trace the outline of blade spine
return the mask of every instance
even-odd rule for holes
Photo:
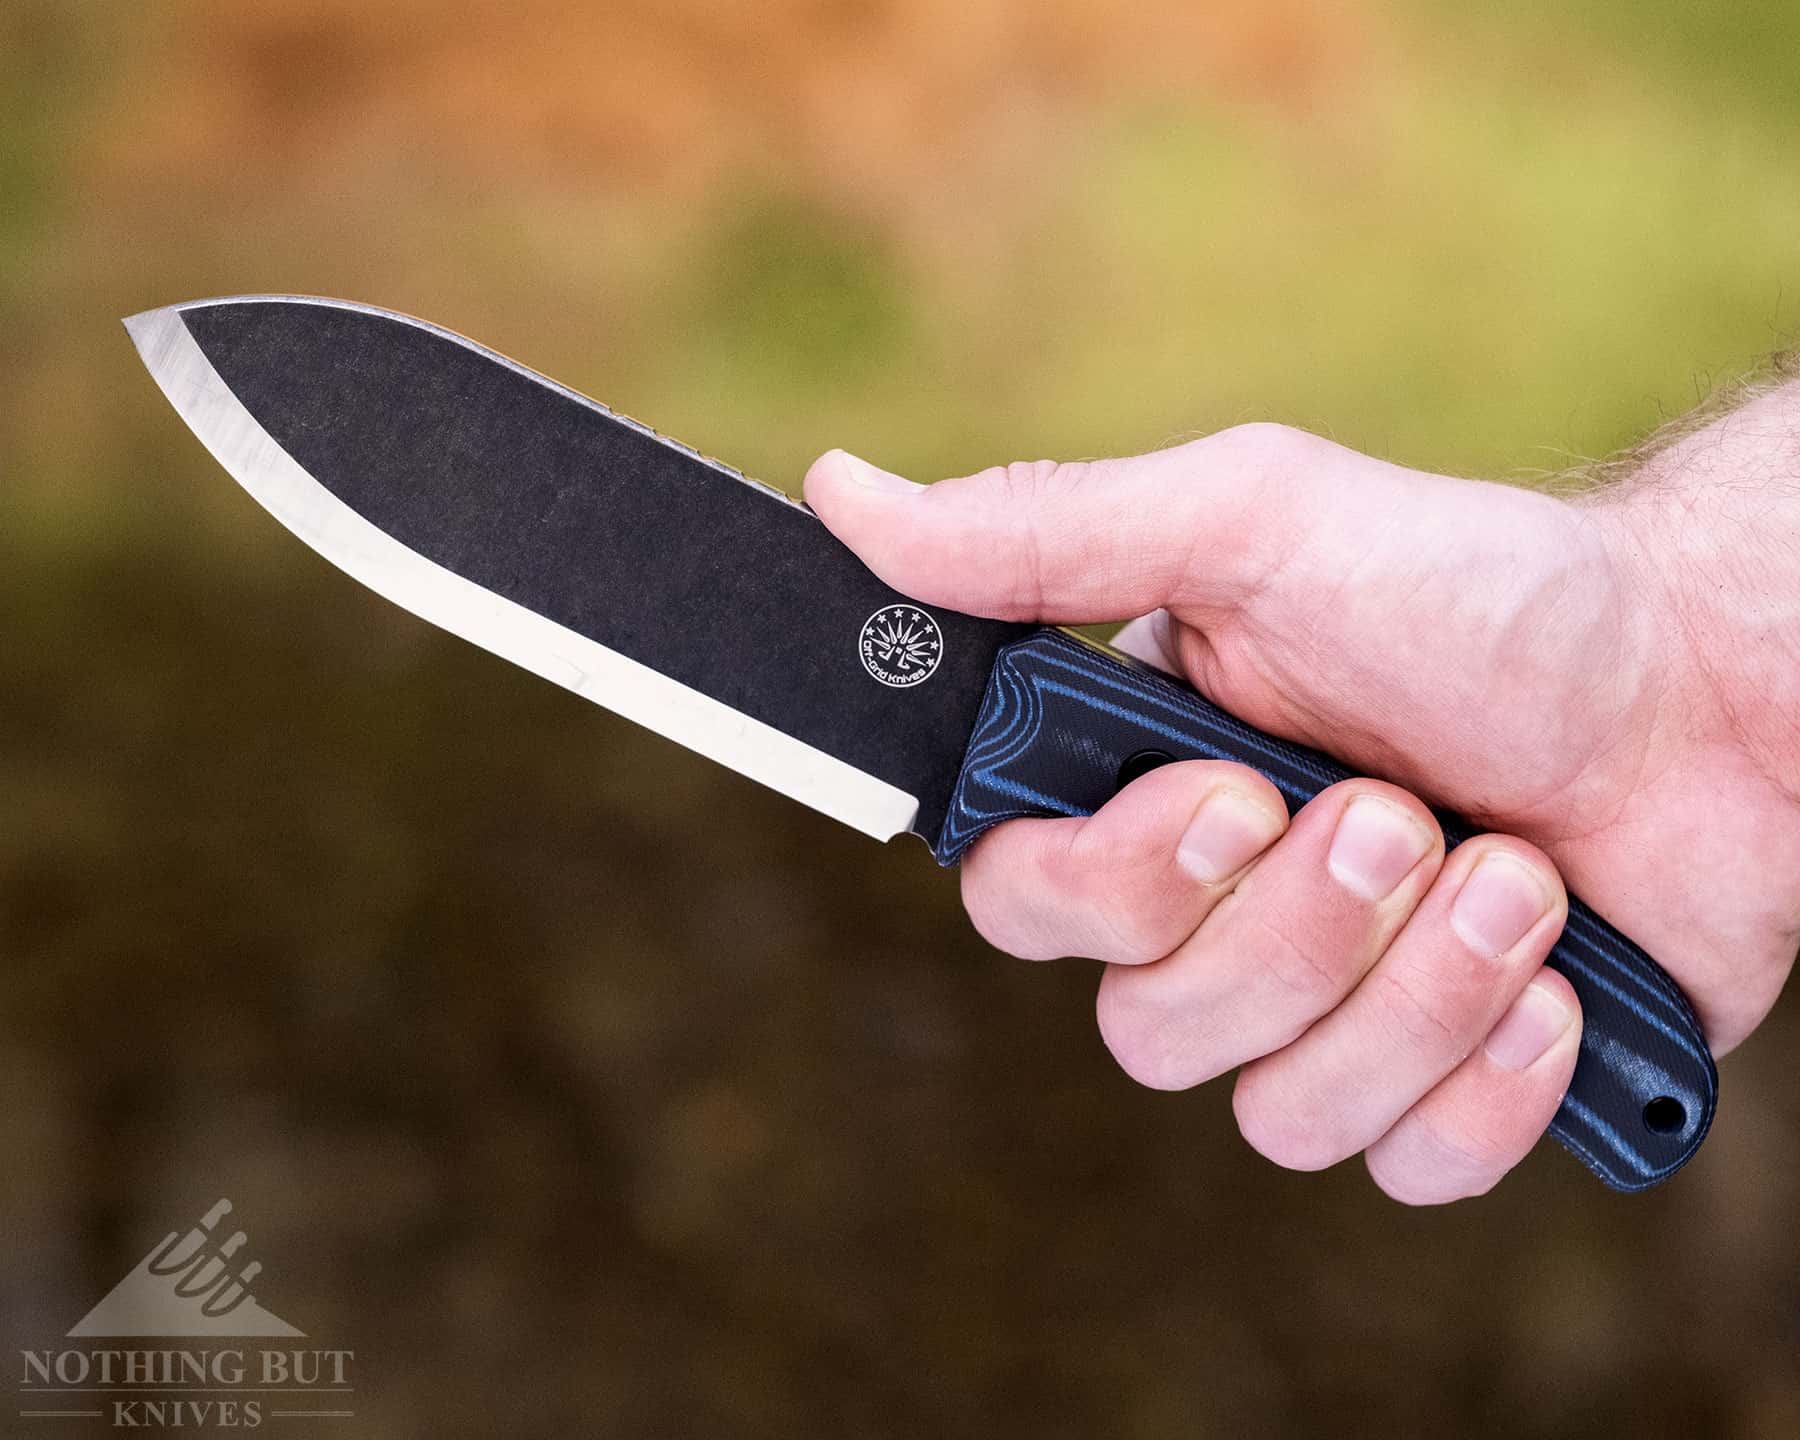
[[[178,415],[240,488],[308,548],[353,580],[421,619],[686,748],[877,839],[886,840],[913,828],[919,799],[841,759],[552,620],[414,551],[331,494],[270,436],[208,360],[180,314],[214,302],[199,301],[142,312],[124,322],[144,364]],[[497,623],[523,624],[578,652],[603,656],[597,665],[587,665],[547,643],[534,655],[578,674],[574,684],[521,653],[473,634]],[[642,675],[663,708],[659,721],[646,718],[650,706],[597,696],[585,682],[601,669],[630,681]],[[274,496],[324,507],[324,516],[348,521],[353,535],[334,534],[329,520],[310,527]],[[469,340],[469,347],[590,405],[610,419],[622,420],[604,407]],[[403,567],[414,567],[412,594],[380,570],[376,558],[384,551],[399,553]],[[242,426],[244,443],[232,447],[203,413],[206,405],[223,406],[226,418]],[[263,446],[307,488],[297,493],[293,479],[256,473],[253,446]],[[835,788],[854,785],[871,812],[862,816],[836,799]],[[485,623],[467,613],[465,591],[492,612]],[[180,364],[191,366],[194,395],[178,393]],[[360,554],[351,546],[359,534],[375,538],[374,552]],[[735,756],[726,754],[730,740],[762,742]],[[396,313],[346,302],[330,302],[387,318]],[[416,591],[420,575],[442,594],[421,598]],[[458,624],[438,617],[459,603],[466,608]],[[451,335],[441,327],[399,316],[425,330]],[[318,542],[329,535],[336,542],[331,549]],[[702,733],[729,717],[715,734]],[[829,784],[833,793],[817,793],[817,786]]]
[[[697,460],[713,470],[772,497],[812,518],[817,518],[811,507],[778,487],[751,476],[733,466],[604,403],[454,329],[406,313],[371,304],[332,297],[295,293],[256,293],[187,301],[138,313],[124,320],[128,330],[133,322],[163,313],[230,305],[265,303],[305,304],[362,313],[413,327],[457,344],[653,440]]]

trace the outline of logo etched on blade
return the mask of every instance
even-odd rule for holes
[[[942,635],[936,621],[921,609],[908,605],[884,607],[870,616],[861,629],[859,653],[864,669],[881,684],[896,688],[909,688],[923,682],[936,671],[942,656]]]

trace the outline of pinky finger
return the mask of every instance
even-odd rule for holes
[[[1438,1204],[1485,1193],[1526,1156],[1551,1122],[1572,1078],[1582,1030],[1578,1002],[1566,979],[1548,968],[1539,971],[1479,1048],[1413,1106],[1364,1156],[1375,1183],[1391,1197],[1408,1204]]]

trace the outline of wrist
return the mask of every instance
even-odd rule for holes
[[[1688,740],[1734,748],[1793,806],[1800,826],[1800,382],[1772,390],[1651,453],[1617,485],[1597,494],[1590,506],[1629,602],[1642,605],[1658,635],[1666,667],[1667,693]]]

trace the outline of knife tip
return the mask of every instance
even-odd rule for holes
[[[152,326],[157,317],[163,314],[167,307],[159,307],[138,312],[121,319],[121,324],[135,338]]]

